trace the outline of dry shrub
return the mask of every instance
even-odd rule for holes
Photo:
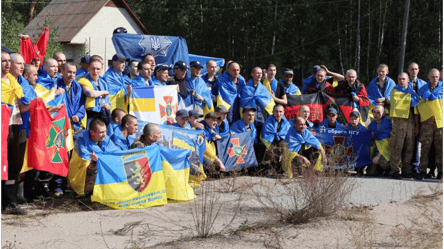
[[[434,187],[436,188],[429,187],[433,194],[427,195],[419,194],[413,197],[412,201],[416,208],[415,212],[411,214],[409,220],[411,224],[407,226],[400,224],[392,233],[392,237],[403,245],[408,248],[443,248],[443,214],[442,183]]]
[[[234,206],[230,211],[228,216],[224,214],[224,218],[229,220],[224,225],[224,227],[218,231],[215,231],[214,226],[215,222],[221,214],[222,208],[227,209],[228,207],[226,199],[222,199],[220,192],[222,181],[205,181],[200,188],[196,188],[194,189],[196,197],[193,201],[189,202],[190,213],[192,214],[194,225],[192,229],[197,237],[208,237],[213,230],[216,234],[221,232],[228,227],[239,213],[243,195],[242,192],[238,193],[233,193],[233,195],[237,195],[234,200]]]
[[[274,186],[266,186],[262,185],[258,191],[253,191],[259,203],[263,205],[271,214],[276,216],[283,221],[294,224],[301,224],[317,218],[331,215],[341,208],[355,187],[356,181],[347,177],[347,175],[341,171],[327,170],[321,172],[309,167],[302,167],[300,170],[300,176],[295,179],[290,180]],[[292,169],[298,170],[297,166]]]
[[[351,236],[350,240],[354,246],[358,249],[365,248],[373,248],[376,246],[377,230],[376,226],[375,219],[369,212],[369,209],[360,209],[359,213],[354,219],[352,224],[348,225]]]

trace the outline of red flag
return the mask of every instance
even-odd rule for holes
[[[69,165],[68,157],[67,140],[69,134],[70,124],[65,105],[61,108],[55,117],[51,117],[42,100],[43,99],[36,99],[31,102],[30,112],[31,110],[31,129],[28,141],[28,167],[38,170],[46,171],[58,175],[66,177],[68,173]]]
[[[20,53],[24,59],[25,64],[29,64],[34,58],[39,57],[42,65],[43,60],[46,53],[47,46],[49,39],[49,29],[47,28],[46,27],[44,32],[40,37],[35,46],[33,45],[32,41],[29,37],[25,39],[20,39],[21,42],[20,47]]]
[[[2,142],[1,149],[1,180],[8,180],[8,143],[7,141],[9,133],[9,124],[11,112],[11,108],[4,104],[2,104],[1,107],[1,132],[2,130],[1,137],[1,144]]]

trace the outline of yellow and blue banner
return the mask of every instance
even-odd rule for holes
[[[170,124],[175,122],[175,114],[178,109],[178,101],[177,86],[147,86],[143,87],[133,87],[129,100],[130,108],[129,113],[137,117],[138,121],[141,121],[149,123],[164,124]]]
[[[227,171],[231,171],[237,169],[247,168],[258,165],[256,158],[255,153],[253,146],[253,140],[250,134],[251,131],[247,132],[239,133],[232,134],[217,141],[217,146],[218,154],[220,159],[224,164]]]
[[[97,170],[97,174],[92,197],[92,201],[96,201],[116,209],[144,208],[166,204],[168,198],[181,201],[185,201],[194,199],[194,193],[187,181],[187,176],[189,169],[189,162],[188,158],[190,154],[188,150],[178,150],[174,152],[174,157],[171,156],[171,151],[158,145],[153,145],[148,147],[109,153],[98,153]]]

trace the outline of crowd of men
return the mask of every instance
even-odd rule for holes
[[[2,103],[11,107],[10,134],[8,139],[9,161],[8,181],[2,181],[2,211],[20,214],[25,213],[16,203],[25,200],[23,192],[31,197],[38,194],[61,196],[67,187],[66,178],[39,171],[25,172],[25,180],[31,183],[24,186],[21,172],[30,126],[30,101],[41,97],[45,103],[51,101],[49,91],[53,97],[64,94],[67,112],[75,135],[75,149],[70,156],[82,158],[91,162],[86,169],[86,177],[83,195],[93,191],[98,153],[150,146],[161,138],[161,129],[155,124],[147,124],[143,129],[143,135],[135,142],[131,137],[137,130],[139,120],[125,110],[112,105],[110,99],[110,88],[117,86],[124,90],[127,99],[133,87],[148,86],[177,85],[178,101],[192,100],[193,108],[177,110],[176,122],[171,125],[187,129],[203,130],[208,144],[234,133],[250,132],[259,164],[271,146],[284,147],[295,153],[295,162],[310,167],[317,158],[312,157],[316,154],[325,165],[327,158],[321,144],[308,129],[317,126],[339,129],[369,130],[376,141],[371,157],[374,163],[366,168],[366,174],[374,176],[385,174],[394,178],[411,177],[421,180],[427,177],[427,168],[438,169],[437,179],[442,179],[442,70],[429,69],[427,82],[418,78],[419,66],[411,62],[406,73],[402,73],[397,77],[398,84],[388,77],[389,67],[382,63],[377,70],[378,75],[370,83],[367,89],[358,79],[357,71],[349,69],[344,76],[329,70],[324,66],[313,66],[313,75],[303,81],[301,91],[293,81],[293,70],[285,68],[281,80],[275,79],[277,68],[272,63],[264,69],[257,67],[253,68],[248,82],[240,73],[240,65],[232,61],[227,62],[225,71],[217,77],[218,69],[215,61],[210,60],[206,63],[207,73],[201,76],[202,65],[197,61],[193,61],[188,65],[182,61],[175,62],[173,76],[169,76],[170,66],[156,64],[153,55],[146,55],[142,61],[129,61],[123,54],[115,54],[112,58],[112,64],[103,75],[104,60],[97,55],[82,57],[79,69],[75,64],[66,61],[65,55],[59,52],[41,62],[38,58],[25,65],[22,55],[2,48]],[[331,108],[326,111],[327,117],[323,122],[316,124],[311,123],[309,106],[301,106],[297,119],[288,120],[284,117],[284,110],[288,96],[321,92],[333,93],[337,96],[350,96],[355,106],[349,117],[350,123],[342,124],[337,121],[338,110]],[[206,152],[208,160],[220,171],[225,171],[225,164],[215,155],[209,157]],[[363,120],[362,109],[369,106],[371,122]],[[49,113],[57,113],[63,105],[47,106]],[[128,75],[123,74],[128,63]],[[440,108],[441,112],[432,111],[433,108]],[[417,108],[427,104],[427,108]],[[187,77],[188,69],[191,76]]]

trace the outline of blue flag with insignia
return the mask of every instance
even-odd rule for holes
[[[217,141],[217,149],[219,158],[224,164],[227,171],[231,171],[240,168],[247,168],[258,165],[256,158],[255,153],[253,146],[253,140],[249,132],[240,133],[232,134]]]

